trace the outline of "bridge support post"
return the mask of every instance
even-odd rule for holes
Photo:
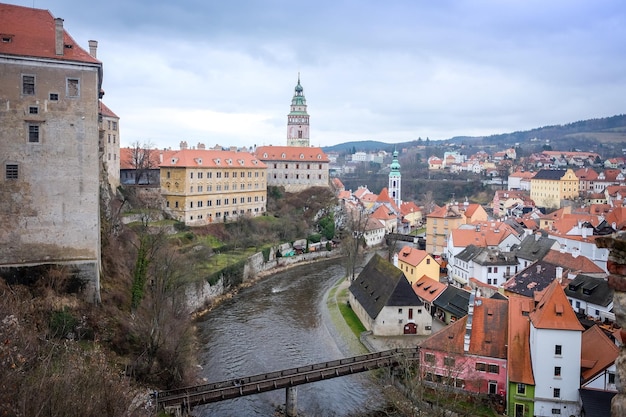
[[[286,398],[285,413],[287,417],[297,417],[297,387],[286,387]]]

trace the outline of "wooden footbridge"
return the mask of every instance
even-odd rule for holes
[[[419,348],[399,348],[331,361],[257,375],[160,392],[155,394],[158,409],[163,410],[178,416],[188,415],[192,408],[197,406],[280,389],[286,389],[286,415],[291,416],[296,416],[296,386],[305,384],[386,367],[392,367],[405,364],[409,361],[415,361],[419,359]]]

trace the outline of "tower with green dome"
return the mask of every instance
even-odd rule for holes
[[[290,113],[288,115],[287,138],[287,146],[308,147],[310,146],[309,133],[309,117],[307,110],[306,100],[303,92],[303,88],[300,83],[300,75],[298,72],[298,80],[292,100]]]
[[[388,190],[390,198],[394,201],[397,207],[400,208],[402,202],[401,197],[401,180],[400,165],[398,161],[398,153],[395,149],[393,155],[393,160],[390,166],[389,181],[388,186]]]

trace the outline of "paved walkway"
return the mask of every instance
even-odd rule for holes
[[[381,351],[398,348],[414,347],[418,345],[424,340],[430,336],[412,335],[390,336],[375,336],[368,332],[361,336],[361,341],[369,351]],[[328,304],[329,308],[336,308],[338,311],[338,305],[347,303],[348,299],[348,294],[345,290],[349,288],[350,283],[347,279],[343,279],[338,285],[334,294],[335,306],[332,305],[332,299]],[[445,327],[444,323],[437,319],[433,319],[432,330],[433,334]],[[343,316],[339,315],[339,318],[343,320]],[[343,326],[347,326],[344,321]]]

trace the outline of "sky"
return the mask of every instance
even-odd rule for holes
[[[421,139],[441,140],[457,136],[491,135],[626,113],[626,3],[622,0],[326,0],[304,1],[262,0],[112,0],[94,3],[75,0],[0,0],[13,4],[50,10],[54,16],[63,18],[66,31],[86,50],[90,39],[98,40],[98,59],[104,63],[103,102],[119,116],[122,147],[138,142],[176,150],[183,139],[191,146],[241,146],[286,145],[287,117],[299,74],[307,101],[312,146],[328,146],[349,141],[372,140],[395,143]]]

